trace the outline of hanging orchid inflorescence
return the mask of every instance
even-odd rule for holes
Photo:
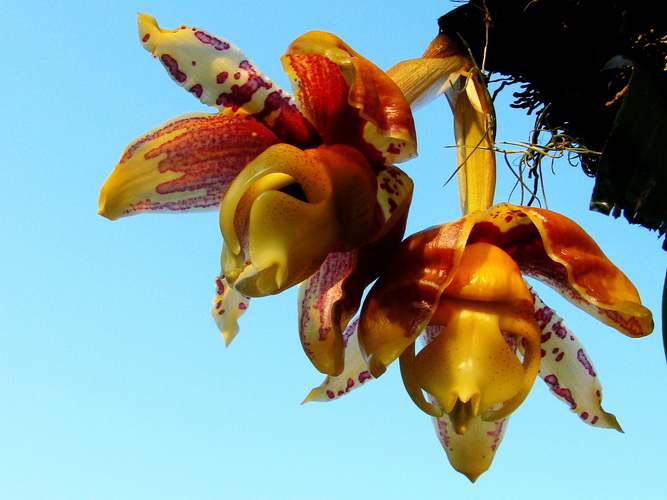
[[[433,418],[437,434],[453,466],[473,481],[490,466],[511,414],[522,403],[538,376],[585,421],[594,426],[620,429],[615,417],[601,408],[601,388],[592,365],[577,338],[525,282],[523,276],[537,277],[576,305],[628,336],[639,337],[652,332],[652,313],[642,306],[636,289],[584,231],[570,219],[548,210],[494,202],[495,179],[494,134],[495,116],[482,74],[458,44],[439,34],[421,58],[400,62],[385,73],[331,33],[309,32],[292,41],[281,60],[294,88],[293,97],[273,83],[233,44],[198,28],[162,29],[151,16],[139,14],[139,34],[142,45],[162,62],[172,79],[217,113],[185,113],[133,140],[102,188],[98,213],[111,219],[144,212],[172,212],[218,209],[224,243],[212,312],[227,345],[239,331],[237,320],[248,307],[250,298],[276,294],[298,284],[299,334],[305,354],[327,378],[307,396],[306,401],[331,401],[381,374],[398,358],[405,387],[416,405]],[[447,95],[454,117],[462,217],[402,239],[413,190],[412,180],[394,165],[416,156],[416,138],[411,110],[442,94]]]

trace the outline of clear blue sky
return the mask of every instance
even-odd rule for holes
[[[163,26],[196,25],[235,42],[276,82],[289,87],[278,58],[292,38],[311,29],[331,30],[383,68],[420,54],[437,31],[436,18],[456,5],[448,1],[297,1],[277,3],[242,1],[163,2],[142,0],[107,2],[52,2],[27,0],[3,6],[0,161],[0,319],[0,497],[21,499],[218,498],[484,498],[657,498],[664,482],[667,373],[659,332],[646,339],[629,339],[591,319],[551,293],[543,295],[584,342],[603,382],[605,409],[617,415],[625,434],[588,427],[551,395],[539,379],[524,405],[514,414],[492,468],[473,485],[451,468],[426,416],[412,404],[393,365],[382,378],[334,403],[298,404],[322,378],[304,357],[296,331],[296,291],[252,302],[235,343],[226,349],[209,314],[221,243],[216,214],[142,216],[111,222],[96,215],[98,190],[129,140],[175,115],[206,108],[171,81],[161,66],[138,43],[135,12],[153,14]],[[655,234],[587,210],[592,181],[562,160],[545,177],[549,207],[576,219],[635,283],[659,325],[665,257]],[[455,185],[442,186],[454,168],[450,111],[443,99],[416,113],[421,156],[403,166],[417,184],[409,226],[410,232],[460,216]],[[499,140],[527,139],[533,118],[509,107],[510,91],[498,100]],[[497,201],[507,200],[511,190],[510,173],[501,166]]]

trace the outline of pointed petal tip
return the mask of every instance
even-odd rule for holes
[[[318,397],[320,393],[319,388],[313,388],[308,394],[305,398],[300,404],[303,405],[312,401],[319,401]]]
[[[466,476],[470,481],[471,483],[475,483],[477,479],[481,476],[482,473],[469,473],[458,471],[460,472]]]
[[[386,370],[387,366],[380,360],[376,354],[371,354],[368,359],[368,364],[369,370],[372,376],[376,378],[380,377]]]

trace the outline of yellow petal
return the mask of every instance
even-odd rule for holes
[[[454,127],[457,149],[457,163],[462,214],[480,210],[486,210],[493,205],[496,179],[496,168],[494,147],[495,135],[495,115],[490,98],[478,70],[474,70],[460,79],[447,95],[454,114]]]
[[[446,91],[459,76],[471,68],[472,63],[460,44],[441,34],[433,40],[424,54],[421,58],[407,60],[399,62],[386,72],[396,83],[414,110],[428,103]]]
[[[487,422],[478,417],[469,422],[467,432],[462,435],[454,432],[454,423],[446,413],[443,417],[433,419],[434,428],[452,466],[458,471],[467,476],[471,482],[475,482],[479,476],[488,469],[503,438],[509,418],[491,422]]]
[[[533,384],[539,368],[539,331],[533,316],[533,304],[530,292],[516,264],[507,253],[488,243],[476,243],[466,247],[453,279],[442,294],[438,308],[429,321],[433,325],[445,325],[444,330],[420,352],[414,364],[414,378],[422,388],[437,398],[456,424],[457,432],[465,433],[469,422],[493,406],[505,403],[501,408],[484,415],[485,419],[496,420],[508,415],[522,403]],[[522,364],[503,336],[503,331],[513,337],[522,339],[524,359]]]
[[[466,431],[469,420],[480,415],[492,406],[509,400],[519,392],[524,382],[524,370],[521,363],[502,335],[499,325],[499,314],[491,307],[480,307],[475,310],[471,308],[461,309],[452,314],[447,325],[439,335],[419,352],[414,363],[414,378],[420,386],[439,401],[445,412],[452,414],[463,403],[470,403],[471,407],[464,420],[457,423],[457,433],[462,434]]]

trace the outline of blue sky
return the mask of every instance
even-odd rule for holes
[[[458,496],[508,498],[658,498],[665,460],[664,416],[667,411],[666,374],[659,332],[645,339],[630,339],[600,324],[550,292],[542,294],[582,339],[603,383],[605,409],[617,415],[625,434],[588,427],[551,395],[539,379],[525,403],[514,415],[492,468],[473,485],[451,468],[426,416],[412,404],[393,365],[383,377],[333,403],[299,403],[323,378],[304,357],[296,331],[296,291],[253,301],[234,343],[226,349],[209,314],[221,243],[216,213],[185,215],[148,215],[111,222],[96,214],[98,190],[131,139],[177,114],[206,109],[169,79],[163,68],[140,46],[136,31],[136,11],[150,13],[167,29],[186,24],[204,28],[239,45],[276,83],[289,87],[278,58],[292,38],[311,29],[331,30],[381,67],[420,55],[437,30],[436,19],[456,4],[446,1],[397,2],[391,1],[293,1],[280,6],[262,2],[162,2],[141,0],[109,2],[44,2],[27,0],[3,7],[3,61],[0,166],[1,245],[0,332],[0,497],[21,499],[212,498],[413,498]],[[587,210],[592,181],[562,160],[544,175],[549,207],[575,219],[596,239],[610,258],[632,279],[658,322],[666,259],[655,234]],[[420,157],[402,166],[415,179],[416,191],[408,232],[460,217],[455,184],[443,186],[455,166],[450,111],[443,99],[416,113]],[[512,95],[506,90],[498,101],[499,140],[524,141],[534,119],[508,107]],[[512,175],[500,164],[497,201],[511,199]]]

